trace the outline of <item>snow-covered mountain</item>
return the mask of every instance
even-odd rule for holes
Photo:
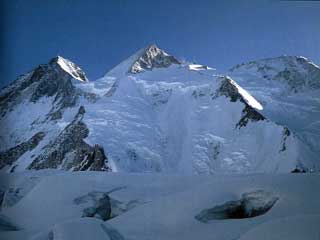
[[[315,156],[316,152],[305,138],[299,136],[294,125],[289,121],[285,120],[286,116],[275,117],[266,110],[276,99],[266,93],[270,98],[261,98],[256,92],[274,90],[268,87],[270,83],[287,84],[286,91],[296,95],[299,102],[305,89],[317,89],[317,66],[305,60],[290,58],[281,65],[281,59],[265,60],[266,64],[270,61],[273,69],[268,76],[263,72],[264,81],[257,80],[255,84],[262,87],[255,92],[254,84],[250,85],[252,78],[239,78],[237,73],[241,71],[259,74],[260,65],[244,65],[233,69],[230,73],[231,77],[219,75],[210,67],[181,61],[155,46],[155,44],[139,51],[108,72],[102,78],[89,82],[84,73],[78,66],[68,60],[58,57],[23,76],[0,92],[1,123],[1,139],[0,168],[6,171],[22,171],[26,169],[36,169],[53,168],[68,170],[104,170],[118,172],[153,172],[193,174],[231,172],[243,173],[252,172],[290,172],[298,165],[304,168],[311,168],[318,165]],[[292,88],[301,76],[307,76],[306,83]],[[279,76],[290,81],[275,81]],[[293,64],[303,62],[301,69]]]
[[[262,114],[272,121],[282,125],[286,125],[304,144],[303,148],[307,147],[310,150],[301,149],[300,152],[311,153],[311,155],[303,156],[303,159],[313,159],[318,160],[320,152],[320,80],[320,67],[304,57],[298,56],[281,56],[281,57],[258,60],[236,66],[231,69],[228,74],[255,97],[263,106]],[[313,167],[317,168],[318,164],[316,160]]]
[[[182,61],[152,45],[139,51],[109,71],[100,79],[89,81],[83,71],[74,63],[61,57],[56,57],[19,78],[0,92],[0,239],[57,240],[83,239],[140,240],[217,239],[221,240],[284,239],[303,239],[318,240],[320,215],[319,202],[319,173],[310,171],[306,174],[289,173],[319,168],[319,114],[320,108],[319,67],[303,57],[282,57],[255,61],[234,67],[225,75],[217,74],[215,70],[207,66]]]
[[[94,94],[84,92],[74,86],[78,83],[83,84],[88,82],[84,72],[73,63],[61,57],[55,57],[47,64],[40,65],[32,71],[20,77],[0,93],[0,107],[1,115],[0,120],[1,124],[0,133],[1,139],[0,168],[5,168],[11,166],[11,171],[18,170],[48,168],[81,169],[103,170],[108,168],[105,164],[106,157],[101,147],[97,145],[92,147],[83,140],[89,133],[85,124],[81,121],[85,112],[84,108],[79,106],[79,100],[83,98],[90,102],[95,98]]]

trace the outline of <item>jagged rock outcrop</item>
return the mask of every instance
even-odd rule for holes
[[[7,165],[12,165],[18,158],[22,156],[25,152],[33,150],[45,136],[45,134],[44,132],[40,132],[36,134],[27,141],[20,144],[6,151],[2,152],[0,152],[0,169],[1,169]]]
[[[238,123],[237,123],[236,127],[240,127],[238,128],[245,127],[248,123],[249,121],[253,121],[253,122],[266,120],[266,118],[259,112],[254,108],[248,104],[248,103],[240,93],[238,88],[234,81],[228,77],[222,77],[220,78],[221,82],[220,86],[213,97],[214,98],[221,96],[224,96],[231,99],[230,100],[231,102],[235,102],[239,101],[243,103],[245,106],[243,110],[242,111],[242,116]]]
[[[96,99],[95,94],[86,92],[77,86],[77,82],[82,83],[89,82],[84,73],[80,68],[70,61],[59,56],[50,60],[49,64],[42,64],[27,74],[20,77],[13,83],[1,91],[0,96],[0,110],[1,114],[0,119],[2,127],[1,134],[8,134],[10,137],[6,139],[6,145],[10,146],[13,141],[19,143],[15,146],[10,148],[5,148],[0,154],[0,169],[7,165],[11,165],[21,157],[25,153],[34,149],[38,144],[50,131],[41,125],[52,125],[52,121],[56,121],[61,119],[66,109],[76,107],[79,98],[83,97],[90,102]],[[87,162],[86,167],[80,169],[107,170],[104,166],[104,162],[106,157],[102,148],[98,146],[92,147],[85,143],[82,139],[88,135],[88,130],[84,124],[80,121],[80,116],[84,114],[84,108],[80,108],[79,112],[74,121],[69,124],[59,135],[56,139],[49,139],[49,144],[35,154],[35,157],[28,169],[56,168],[61,164],[64,159],[73,159],[79,156],[76,167],[85,159]],[[25,108],[27,112],[30,106],[33,108],[27,116],[27,120],[30,124],[23,127],[23,130],[32,132],[34,136],[27,140],[19,137],[19,133],[22,129],[14,129],[12,126],[12,117],[9,113],[18,108]],[[76,166],[71,164],[66,161],[65,169],[74,169]],[[41,108],[44,107],[42,115],[39,111],[33,115],[33,111]],[[34,129],[39,128],[39,133],[34,134]],[[16,112],[12,116],[20,117]]]
[[[284,127],[283,132],[282,147],[279,151],[281,152],[285,151],[287,147],[286,146],[286,142],[287,138],[291,135],[291,131],[286,127]]]
[[[165,52],[157,47],[156,45],[152,45],[148,47],[147,47],[138,58],[132,65],[129,71],[131,73],[138,73],[153,69],[154,68],[164,68],[168,67],[173,64],[180,64],[180,61],[173,56],[170,55]]]
[[[60,119],[65,108],[71,107],[75,106],[79,96],[83,95],[88,98],[94,98],[93,94],[90,94],[83,92],[72,84],[72,80],[75,79],[82,83],[89,82],[84,73],[80,68],[70,61],[59,56],[50,60],[49,64],[42,64],[40,65],[32,71],[20,77],[12,84],[4,89],[0,93],[0,107],[1,117],[5,116],[7,112],[12,110],[16,105],[24,101],[28,100],[33,103],[35,103],[40,99],[44,97],[54,97],[53,102],[48,117],[53,120]]]
[[[238,123],[237,123],[236,127],[240,127],[239,128],[243,127],[247,125],[249,121],[253,121],[253,122],[266,120],[266,119],[263,115],[247,104],[244,105],[246,105],[242,112],[242,116]]]
[[[104,150],[100,145],[96,144],[97,145],[94,145],[93,149],[81,163],[77,166],[76,166],[74,170],[77,171],[82,171],[89,170],[93,171],[110,170],[110,168],[105,165],[105,160],[106,162],[107,158],[104,152]]]
[[[226,77],[220,77],[219,80],[221,81],[220,86],[216,92],[216,93],[214,96],[214,98],[221,96],[224,96],[231,99],[230,100],[231,102],[242,101],[240,102],[245,102],[242,96],[239,92],[237,87],[235,86],[230,78]]]
[[[29,165],[28,169],[35,169],[56,168],[61,167],[62,169],[80,171],[85,170],[106,171],[110,171],[110,169],[106,164],[107,159],[102,148],[97,145],[93,147],[86,143],[83,139],[87,137],[90,131],[82,121],[85,112],[85,107],[81,106],[73,121],[64,129],[54,141],[46,146],[42,154],[41,154]]]

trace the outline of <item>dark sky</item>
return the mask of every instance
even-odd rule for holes
[[[60,55],[73,61],[83,68],[90,80],[96,79],[104,74],[115,65],[139,49],[154,42],[163,49],[179,58],[185,59],[215,67],[223,71],[233,65],[255,59],[283,55],[302,55],[311,59],[316,63],[320,64],[320,1],[233,1],[209,1],[193,0],[170,1],[164,0],[157,1],[147,0],[136,1],[130,0],[50,0],[2,0],[0,4],[1,10],[1,78],[1,86],[9,83],[19,75],[27,72],[39,64],[48,62],[50,58]]]

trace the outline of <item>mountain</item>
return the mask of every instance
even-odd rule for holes
[[[11,172],[15,169],[36,169],[45,168],[82,169],[84,164],[86,169],[98,170],[109,169],[105,165],[106,156],[105,156],[102,148],[97,145],[92,147],[83,140],[89,132],[85,124],[81,121],[85,111],[83,107],[78,107],[79,99],[84,98],[91,102],[95,98],[94,94],[84,92],[78,88],[75,87],[77,83],[83,84],[88,82],[85,73],[73,63],[68,60],[61,57],[55,57],[47,64],[40,65],[29,73],[20,77],[0,93],[1,129],[0,128],[1,137],[0,168],[11,166]],[[65,165],[61,166],[63,162]]]
[[[284,56],[276,58],[258,60],[236,66],[224,75],[218,74],[214,69],[204,65],[181,61],[153,44],[136,52],[97,80],[89,81],[82,69],[70,61],[59,56],[25,74],[0,92],[0,239],[60,240],[81,239],[139,240],[216,239],[222,240],[277,239],[319,239],[320,210],[319,205],[319,153],[319,67],[305,58]]]
[[[231,68],[229,72],[239,74],[239,73],[246,74],[250,74],[258,76],[266,80],[264,82],[279,82],[285,90],[289,93],[295,93],[307,91],[318,90],[320,89],[320,69],[317,65],[306,58],[301,56],[279,56],[281,57],[263,59],[237,65]]]
[[[130,73],[138,73],[143,72],[147,70],[151,70],[154,68],[164,68],[168,67],[173,64],[180,64],[180,61],[173,56],[170,55],[165,52],[157,47],[157,46],[153,44],[148,47],[147,48],[142,50],[140,55],[131,66],[129,70]]]
[[[303,159],[318,159],[320,152],[320,80],[320,67],[311,61],[304,57],[298,56],[281,56],[281,57],[258,60],[236,66],[230,69],[228,74],[256,98],[263,106],[262,114],[272,121],[281,125],[285,125],[305,144],[299,151],[304,153]],[[318,166],[316,161],[314,167]]]
[[[194,174],[268,172],[289,172],[297,166],[307,169],[317,164],[314,157],[315,152],[287,121],[282,121],[265,112],[266,101],[257,100],[249,93],[252,89],[249,84],[244,83],[248,79],[239,80],[234,68],[230,73],[230,77],[216,74],[214,70],[206,66],[181,61],[155,46],[151,45],[139,51],[105,74],[102,78],[89,82],[82,70],[72,62],[61,57],[54,58],[47,64],[41,65],[0,92],[1,119],[0,117],[1,130],[0,169],[11,172],[32,169],[36,170],[49,168],[78,171],[85,170],[100,170],[118,172],[152,172]],[[313,89],[315,85],[311,74],[308,87]],[[256,72],[258,68],[248,68],[252,72]],[[277,75],[272,72],[270,79]],[[240,65],[237,69],[247,68]]]

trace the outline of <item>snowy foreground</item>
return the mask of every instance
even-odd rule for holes
[[[202,175],[188,176],[94,172],[68,172],[52,170],[42,170],[1,175],[1,187],[5,192],[3,199],[0,220],[0,239],[32,239],[36,240],[59,239],[109,239],[113,240],[132,239],[173,239],[220,239],[242,239],[320,239],[320,212],[319,199],[320,175],[316,173],[312,174],[283,174],[223,175],[206,176]]]

